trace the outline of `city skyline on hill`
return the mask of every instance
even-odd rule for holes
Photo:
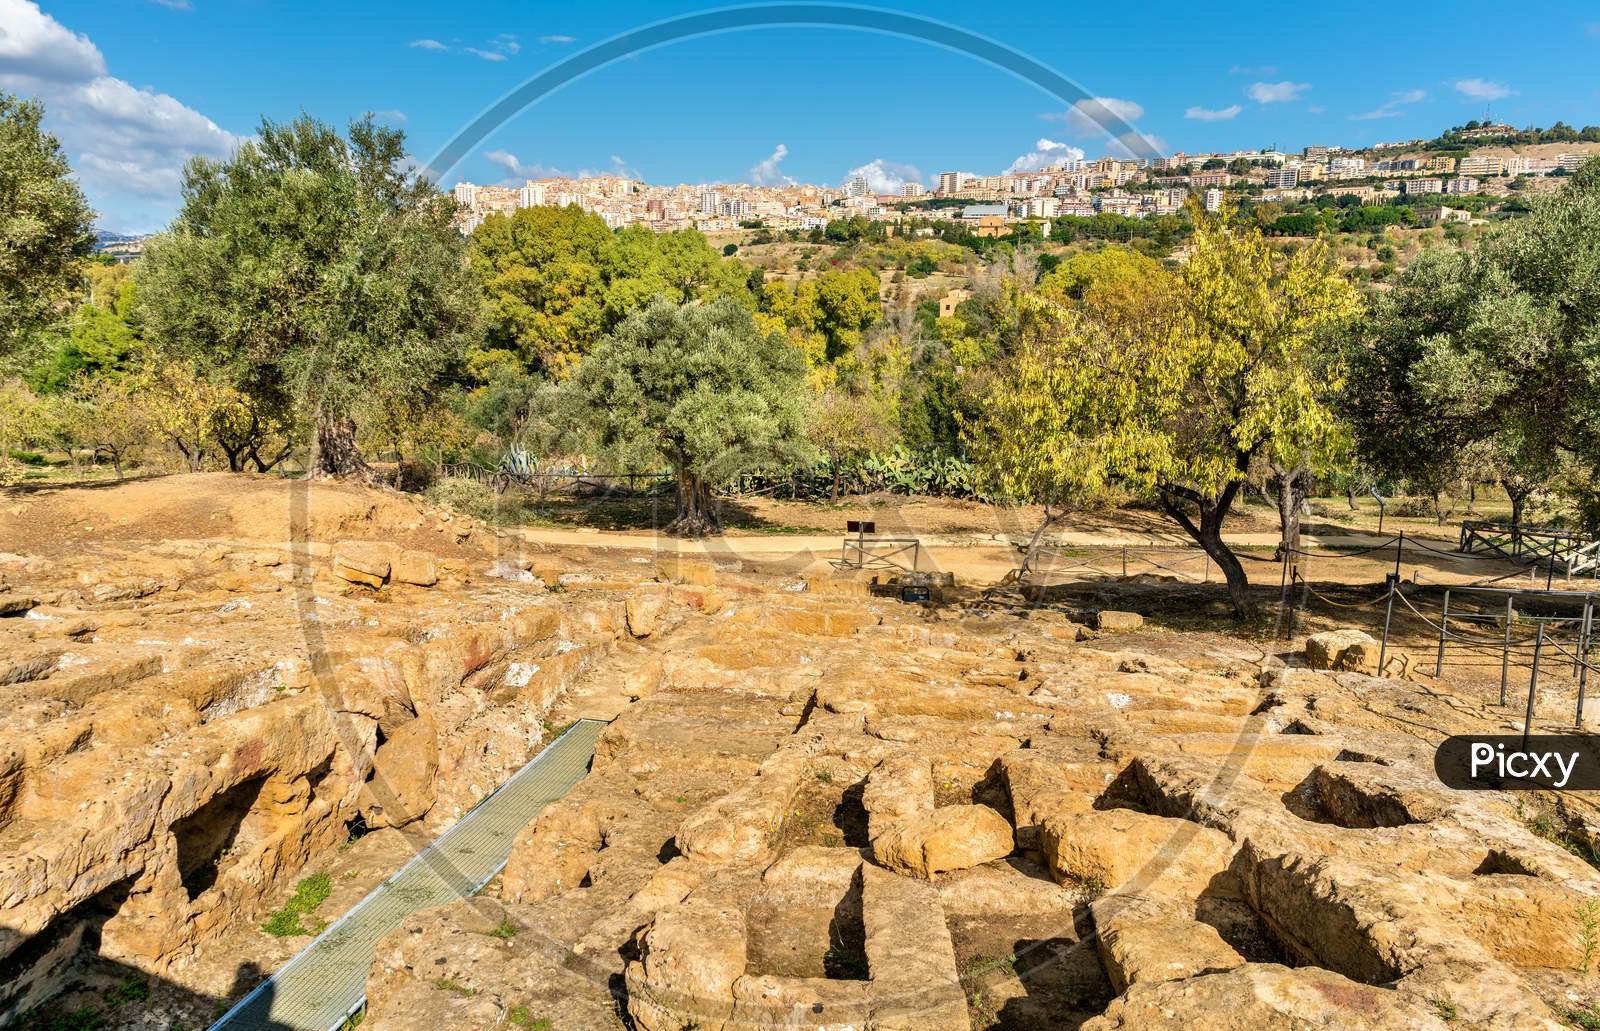
[[[1486,32],[1505,11],[1468,1],[1439,23],[1392,31],[1378,4],[1323,11],[1213,10],[1204,18],[1149,17],[1134,24],[1113,11],[1070,10],[1050,20],[976,18],[969,7],[919,4],[914,13],[982,34],[1056,69],[1081,85],[1092,98],[1070,107],[979,61],[913,40],[828,28],[768,28],[682,41],[635,55],[578,80],[504,124],[440,178],[442,187],[613,172],[656,183],[841,184],[852,175],[866,176],[876,193],[894,193],[907,181],[932,186],[941,171],[1026,172],[1068,159],[1120,152],[1100,126],[1108,112],[1138,131],[1154,151],[1221,152],[1327,144],[1355,147],[1431,136],[1445,127],[1487,117],[1517,125],[1600,122],[1600,95],[1585,71],[1600,54],[1600,14],[1584,3],[1556,2],[1518,13],[1517,34]],[[537,72],[618,33],[698,6],[618,4],[599,11],[487,1],[456,12],[356,3],[316,11],[214,0],[0,0],[0,89],[40,98],[107,230],[143,233],[163,227],[177,207],[183,162],[193,155],[221,157],[253,134],[262,116],[286,120],[303,110],[337,125],[366,111],[406,131],[412,153],[424,163],[489,104]]]

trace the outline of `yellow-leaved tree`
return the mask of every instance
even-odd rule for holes
[[[1330,405],[1343,379],[1333,349],[1321,345],[1360,311],[1359,299],[1320,240],[1289,254],[1272,248],[1259,233],[1195,210],[1196,232],[1188,259],[1176,273],[1152,264],[1138,269],[1139,288],[1128,288],[1128,269],[1119,264],[1117,290],[1081,289],[1079,301],[1048,290],[1021,298],[1016,341],[987,391],[985,417],[966,434],[973,452],[1003,490],[1016,499],[1046,503],[1046,526],[1066,506],[1113,484],[1150,495],[1213,559],[1226,577],[1231,602],[1241,619],[1253,613],[1246,575],[1235,553],[1223,542],[1223,528],[1254,461],[1303,466],[1307,476],[1340,460],[1343,437]]]

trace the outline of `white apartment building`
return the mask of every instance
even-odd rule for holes
[[[721,194],[716,191],[706,191],[701,193],[700,200],[700,214],[713,215],[717,214],[722,200]]]
[[[920,182],[905,182],[901,188],[900,194],[902,197],[913,198],[920,197],[925,194],[925,187]]]
[[[519,207],[525,208],[545,205],[545,185],[529,180],[519,191]]]
[[[1182,210],[1188,200],[1189,194],[1188,189],[1170,188],[1155,191],[1153,196],[1155,210],[1159,213],[1173,213]]]
[[[1578,171],[1587,161],[1592,159],[1596,155],[1588,154],[1561,154],[1556,157],[1557,167],[1570,173]]]
[[[1445,184],[1440,178],[1419,178],[1406,181],[1403,185],[1403,191],[1407,196],[1427,194],[1440,194],[1444,192]]]
[[[1280,168],[1269,170],[1266,174],[1265,187],[1276,189],[1292,189],[1298,185],[1299,177],[1299,172],[1297,168]]]
[[[1032,218],[1051,218],[1057,215],[1061,203],[1054,196],[1035,196],[1027,199],[1024,203],[1024,216]]]
[[[1141,214],[1142,202],[1140,197],[1130,195],[1104,194],[1098,197],[1096,202],[1098,209],[1102,212],[1131,217]]]
[[[470,208],[476,203],[478,187],[474,184],[466,182],[460,182],[454,187],[453,196],[455,201],[462,206]]]
[[[1471,155],[1461,159],[1458,164],[1458,171],[1461,175],[1480,176],[1499,176],[1506,173],[1505,160],[1496,156],[1487,156]]]
[[[1223,193],[1220,189],[1212,188],[1204,191],[1203,198],[1203,202],[1204,210],[1211,213],[1218,212],[1222,205],[1223,197]]]
[[[1330,173],[1338,174],[1343,173],[1359,172],[1366,169],[1366,159],[1358,157],[1335,157],[1330,159],[1328,165]]]
[[[1444,193],[1454,195],[1477,193],[1481,188],[1481,184],[1478,179],[1470,177],[1458,177],[1444,182]]]
[[[858,174],[848,177],[844,184],[844,189],[847,196],[853,198],[869,196],[872,192],[870,185],[865,175]]]
[[[968,174],[960,172],[943,172],[939,174],[937,191],[942,194],[949,195],[957,193],[966,187],[967,180],[971,178]]]

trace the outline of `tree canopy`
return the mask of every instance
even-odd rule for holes
[[[1002,364],[996,382],[985,383],[985,414],[968,432],[969,444],[998,483],[1017,500],[1067,504],[1113,484],[1157,497],[1165,511],[1208,552],[1227,576],[1232,602],[1241,616],[1252,611],[1243,568],[1221,538],[1224,523],[1254,461],[1267,458],[1328,460],[1338,452],[1338,432],[1329,402],[1341,383],[1336,369],[1318,353],[1326,331],[1356,314],[1359,301],[1320,242],[1287,256],[1267,245],[1259,231],[1244,231],[1223,218],[1198,218],[1192,254],[1176,275],[1156,267],[1142,269],[1140,290],[1116,289],[1117,276],[1128,273],[1120,260],[1102,259],[1109,285],[1082,284],[1086,303],[1069,304],[1045,294],[1020,294],[1017,343]]]
[[[1490,239],[1476,252],[1442,251],[1422,254],[1380,300],[1350,352],[1352,386],[1344,408],[1365,455],[1380,472],[1436,492],[1469,464],[1498,478],[1512,500],[1513,522],[1521,522],[1525,501],[1538,487],[1549,486],[1566,458],[1600,467],[1600,229],[1600,163],[1592,163],[1576,174],[1558,196],[1537,201],[1532,216]]]
[[[782,465],[805,455],[810,402],[804,357],[779,332],[761,333],[750,310],[726,296],[706,303],[679,304],[659,296],[607,335],[564,385],[562,407],[573,413],[573,425],[591,431],[598,446],[626,453],[637,468],[669,464],[677,478],[677,515],[666,531],[687,537],[721,533],[720,520],[711,499],[710,483],[748,469]]]
[[[79,292],[83,262],[94,250],[93,215],[57,139],[40,129],[44,109],[38,102],[19,99],[0,90],[0,364],[18,356],[39,330],[56,321],[62,310],[61,302]]]
[[[472,264],[483,284],[487,322],[486,340],[469,357],[474,373],[487,380],[486,370],[499,363],[563,378],[597,344],[600,338],[657,295],[677,303],[718,296],[748,297],[744,266],[723,257],[695,229],[657,235],[644,226],[630,226],[614,233],[599,216],[571,205],[530,207],[488,217],[472,234]]]
[[[363,476],[369,474],[355,442],[356,422],[376,404],[405,404],[432,391],[475,333],[480,303],[461,237],[452,225],[455,204],[407,166],[403,134],[365,119],[350,124],[348,137],[305,114],[288,124],[264,120],[258,134],[225,163],[196,158],[185,169],[182,209],[171,230],[149,244],[137,281],[146,337],[243,394],[268,418],[304,404],[316,429],[316,474]]]

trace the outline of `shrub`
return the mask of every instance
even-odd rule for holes
[[[492,489],[479,481],[465,478],[448,477],[437,481],[427,488],[424,493],[425,498],[432,503],[486,521],[493,521],[499,501]]]

